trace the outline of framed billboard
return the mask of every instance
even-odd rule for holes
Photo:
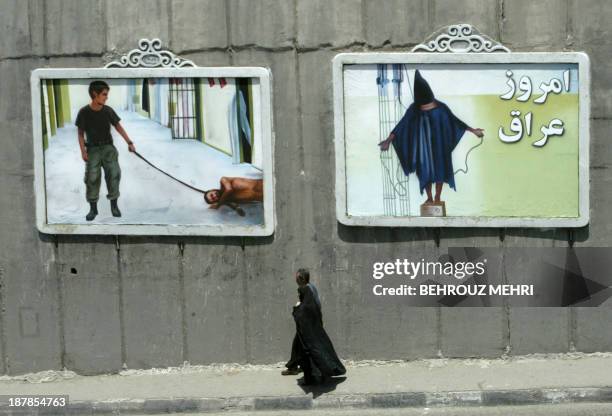
[[[31,81],[37,225],[40,232],[56,234],[169,235],[229,235],[258,236],[271,235],[274,230],[274,201],[273,146],[270,73],[268,69],[257,67],[198,67],[159,48],[159,41],[142,40],[140,48],[121,60],[98,69],[38,69],[32,72]],[[166,56],[168,65],[161,65]]]
[[[377,226],[443,227],[581,227],[589,222],[589,59],[585,53],[512,53],[467,25],[456,25],[445,29],[408,53],[345,53],[335,56],[333,63],[336,167],[337,220],[346,225]]]

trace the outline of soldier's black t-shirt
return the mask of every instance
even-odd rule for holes
[[[97,111],[93,110],[88,104],[79,110],[75,123],[77,127],[85,131],[86,139],[86,146],[97,146],[107,144],[112,144],[111,125],[116,126],[120,119],[119,117],[111,107],[104,105],[101,110]]]

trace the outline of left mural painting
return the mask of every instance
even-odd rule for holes
[[[270,236],[274,230],[274,191],[269,71],[263,68],[157,68],[153,69],[106,69],[84,70],[39,69],[32,73],[32,97],[37,208],[37,224],[41,232],[57,234],[210,235]]]

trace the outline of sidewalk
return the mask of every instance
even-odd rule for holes
[[[478,359],[468,360],[440,359],[405,362],[347,362],[347,376],[327,385],[305,390],[297,384],[298,376],[280,376],[281,365],[269,366],[234,365],[186,366],[178,368],[143,370],[127,370],[115,375],[91,376],[79,376],[71,372],[46,372],[14,377],[0,377],[0,395],[69,395],[70,405],[67,414],[93,414],[131,411],[152,414],[187,411],[212,412],[231,410],[251,411],[256,410],[330,408],[376,408],[501,405],[588,402],[612,403],[612,354],[566,354],[562,355],[532,356],[492,360]],[[4,402],[0,408],[0,415],[14,414]]]

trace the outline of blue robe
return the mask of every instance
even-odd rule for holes
[[[406,176],[415,172],[419,180],[421,195],[427,185],[432,183],[445,182],[452,188],[456,190],[454,178],[454,171],[452,163],[452,152],[469,126],[454,115],[446,104],[436,100],[437,107],[430,110],[422,110],[414,102],[407,110],[392,132],[396,137],[392,142],[404,172]]]

